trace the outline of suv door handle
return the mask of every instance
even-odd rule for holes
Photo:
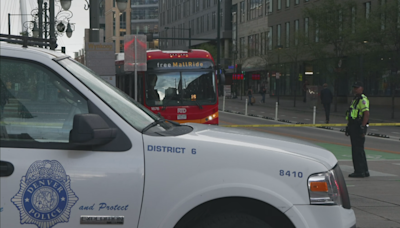
[[[0,161],[0,177],[4,177],[9,176],[14,172],[14,167],[12,163],[4,161]]]

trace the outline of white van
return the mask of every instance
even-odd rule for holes
[[[215,228],[219,227],[272,228],[284,227],[343,228],[355,227],[356,221],[342,173],[333,154],[316,146],[301,141],[269,134],[197,124],[180,125],[160,118],[126,95],[97,76],[92,71],[63,54],[44,49],[0,43],[1,113],[0,151],[1,171],[0,227],[8,228],[25,227],[51,228],[106,227],[173,228]]]

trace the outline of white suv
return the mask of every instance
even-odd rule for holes
[[[181,125],[161,119],[119,90],[105,82],[90,70],[63,54],[44,49],[1,43],[0,75],[1,83],[1,176],[0,227],[37,227],[42,228],[83,227],[87,224],[116,224],[120,227],[167,228],[180,228],[189,227],[206,228],[223,227],[270,228],[285,227],[346,228],[355,227],[356,220],[351,206],[344,179],[335,157],[328,151],[304,142],[269,134],[197,124]]]

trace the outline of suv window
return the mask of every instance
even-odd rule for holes
[[[59,75],[40,64],[19,59],[9,58],[1,58],[0,65],[0,79],[1,87],[0,108],[1,122],[0,126],[1,130],[0,139],[3,141],[28,141],[64,143],[69,143],[69,133],[72,128],[73,118],[75,114],[88,113],[88,107],[86,98],[82,97],[74,88],[61,79]]]

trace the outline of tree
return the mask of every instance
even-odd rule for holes
[[[396,94],[396,89],[400,84],[400,0],[390,0],[386,1],[381,1],[381,5],[378,7],[362,20],[358,39],[365,42],[366,50],[372,55],[377,55],[377,53],[382,60],[386,60],[388,65],[381,69],[381,73],[388,75],[387,79],[389,84],[392,97],[392,113],[391,117],[394,118],[394,113],[395,107],[394,103]]]
[[[305,18],[310,18],[310,26],[313,36],[313,40],[309,39],[309,44],[308,46],[313,56],[317,59],[326,61],[325,65],[332,69],[327,69],[327,72],[335,72],[331,75],[334,79],[334,104],[334,110],[337,111],[337,98],[339,82],[344,79],[344,75],[342,67],[342,62],[345,57],[354,54],[359,45],[356,41],[355,9],[357,5],[355,1],[351,0],[335,1],[337,0],[324,0],[323,2],[314,4],[310,7],[305,8],[303,13]],[[304,34],[308,37],[309,34]]]
[[[270,61],[275,63],[280,62],[280,63],[285,62],[291,62],[291,73],[289,74],[293,76],[294,84],[293,86],[294,90],[293,106],[296,107],[296,98],[298,85],[299,67],[299,61],[303,60],[307,60],[310,56],[310,48],[308,45],[308,39],[305,35],[303,31],[296,31],[293,36],[290,36],[289,40],[287,40],[288,44],[285,40],[285,46],[280,47],[276,47],[271,51],[270,51],[268,56]],[[277,71],[282,71],[279,65],[277,69]],[[279,62],[277,57],[280,57]]]
[[[216,45],[215,45],[208,43],[203,43],[199,45],[196,48],[205,50],[209,52],[214,59],[215,60],[216,60],[217,54],[217,49]]]

